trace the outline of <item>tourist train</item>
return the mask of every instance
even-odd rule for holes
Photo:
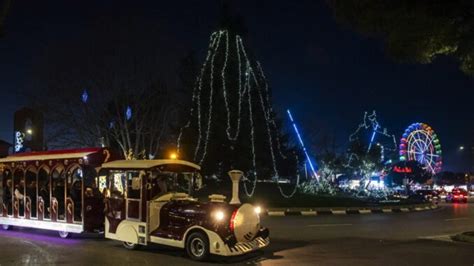
[[[103,232],[106,238],[121,241],[128,250],[154,243],[185,249],[188,255],[195,260],[205,260],[210,254],[229,256],[244,254],[264,247],[269,244],[269,230],[260,226],[259,208],[248,204],[241,204],[238,198],[238,180],[242,173],[238,171],[232,171],[234,184],[232,204],[226,203],[224,195],[210,195],[209,201],[203,202],[192,197],[193,190],[201,185],[200,166],[190,162],[175,159],[153,160],[122,160],[119,155],[106,148],[89,148],[85,149],[39,152],[19,153],[0,159],[0,180],[2,194],[0,204],[0,225],[5,229],[14,226],[58,231],[61,238],[66,238],[72,233],[77,234],[85,232]]]

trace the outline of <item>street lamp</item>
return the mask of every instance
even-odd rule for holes
[[[27,135],[32,135],[33,134],[33,130],[30,128],[29,127],[26,131]]]
[[[459,149],[461,151],[462,151],[466,148],[464,146],[460,146]]]

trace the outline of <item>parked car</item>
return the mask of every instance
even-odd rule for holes
[[[446,199],[446,197],[448,193],[446,190],[442,189],[438,190],[437,189],[438,198],[441,199]]]
[[[435,190],[432,190],[426,189],[424,190],[419,190],[415,191],[415,195],[416,194],[423,197],[425,200],[432,201],[437,201],[439,199],[438,194]]]
[[[450,202],[454,203],[458,202],[459,203],[467,203],[468,194],[466,190],[462,189],[453,189],[446,197],[446,202]]]

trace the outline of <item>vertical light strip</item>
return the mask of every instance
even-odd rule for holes
[[[295,131],[301,146],[307,159],[309,165],[313,174],[314,178],[317,178],[317,176],[315,168],[313,165],[305,147],[304,143],[302,139],[298,129],[295,123],[292,115],[289,109],[288,108],[287,112],[293,127]]]

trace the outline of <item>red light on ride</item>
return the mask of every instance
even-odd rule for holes
[[[393,169],[394,172],[399,173],[411,173],[414,171],[411,168],[407,167],[403,167],[395,166]]]
[[[237,210],[235,210],[232,214],[231,216],[230,223],[229,227],[232,232],[234,231],[235,225],[235,219],[237,212]]]

